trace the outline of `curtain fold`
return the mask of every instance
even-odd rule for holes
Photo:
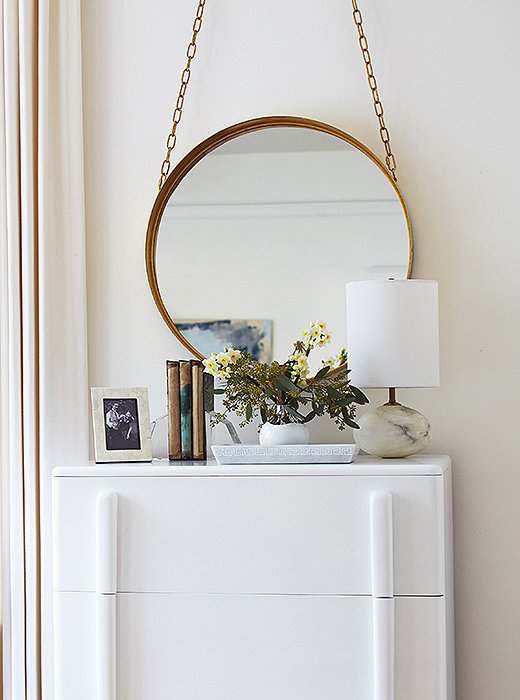
[[[25,570],[11,561],[15,553],[23,558],[24,548],[23,469],[11,470],[10,464],[23,464],[23,441],[21,323],[21,277],[20,270],[21,248],[21,213],[19,201],[20,179],[20,100],[18,10],[15,4],[2,2],[2,64],[1,165],[2,173],[0,199],[2,232],[1,245],[1,355],[1,395],[2,507],[3,620],[4,682],[5,690],[19,696],[25,688],[25,654],[10,655],[10,649],[16,646],[25,653]],[[18,528],[11,526],[10,512],[18,512]]]
[[[4,696],[16,700],[53,697],[52,666],[52,576],[50,475],[53,465],[83,463],[88,457],[88,405],[86,343],[86,302],[83,164],[80,0],[1,0],[2,51],[1,55],[0,174],[1,275],[0,288],[0,427],[2,470],[2,552],[3,572]]]

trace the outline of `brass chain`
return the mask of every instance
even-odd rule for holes
[[[389,132],[385,124],[383,107],[379,96],[377,83],[374,75],[371,57],[369,51],[368,43],[363,28],[361,11],[359,9],[356,0],[352,0],[353,16],[357,29],[359,37],[359,43],[361,50],[363,60],[365,64],[369,87],[372,93],[374,108],[379,124],[379,133],[385,149],[385,161],[388,169],[394,181],[397,181],[396,168],[396,161],[391,149],[390,138]]]
[[[165,158],[162,165],[160,178],[158,183],[159,191],[162,187],[170,171],[170,157],[177,140],[176,131],[178,125],[182,117],[182,113],[186,91],[191,75],[191,65],[192,61],[195,56],[197,47],[196,43],[198,34],[202,26],[202,21],[206,0],[199,0],[198,6],[192,29],[193,31],[192,37],[186,52],[187,62],[181,76],[180,87],[175,107],[173,112],[171,133],[169,135],[166,144],[167,149]]]
[[[175,146],[177,138],[176,133],[177,126],[181,119],[185,96],[191,75],[191,64],[196,52],[197,47],[196,43],[198,34],[202,26],[202,21],[206,0],[199,0],[198,6],[192,29],[193,33],[186,52],[187,60],[185,68],[182,73],[180,87],[172,119],[172,128],[166,143],[166,155],[162,164],[160,177],[158,185],[160,191],[169,173],[171,165],[170,161],[171,153]],[[377,83],[374,73],[367,39],[364,32],[362,15],[356,0],[352,0],[353,16],[357,28],[362,57],[365,64],[368,81],[372,94],[375,113],[379,123],[379,132],[385,151],[385,161],[393,179],[397,182],[396,167],[396,161],[391,149],[390,136],[384,120],[384,110],[379,96]]]

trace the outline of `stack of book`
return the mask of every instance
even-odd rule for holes
[[[167,377],[168,421],[168,454],[170,460],[197,460],[206,458],[206,440],[204,392],[205,378],[210,376],[203,373],[203,366],[201,360],[166,361]]]

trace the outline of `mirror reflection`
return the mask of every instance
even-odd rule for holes
[[[292,344],[311,320],[325,320],[333,337],[332,345],[323,349],[323,358],[339,350],[345,339],[345,282],[364,279],[407,278],[411,265],[411,235],[407,214],[398,190],[383,167],[353,139],[298,125],[293,127],[275,126],[240,134],[210,151],[173,184],[158,226],[155,262],[158,288],[165,308],[184,337],[204,356],[222,350],[225,345],[255,346],[255,352],[283,361],[292,350]]]

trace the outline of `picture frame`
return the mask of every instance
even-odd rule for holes
[[[95,463],[122,462],[143,462],[152,460],[151,431],[147,388],[139,387],[123,388],[91,387],[91,403],[94,439]]]

